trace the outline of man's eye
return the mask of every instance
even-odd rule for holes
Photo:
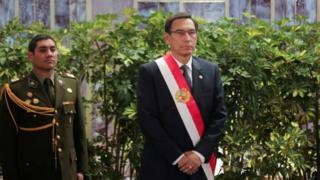
[[[191,35],[195,35],[196,33],[196,31],[192,30],[188,31],[188,34]]]
[[[40,52],[46,52],[46,49],[39,49]]]
[[[170,33],[174,33],[180,36],[183,36],[187,34],[190,36],[194,37],[197,33],[195,30],[190,30],[186,31],[182,30],[175,30],[177,31],[173,31]]]
[[[184,35],[185,33],[185,31],[178,31],[180,30],[176,31],[176,33],[180,35]]]

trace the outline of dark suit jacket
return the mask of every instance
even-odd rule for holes
[[[7,103],[4,97],[5,91],[2,95],[0,103],[0,153],[2,169],[4,174],[4,179],[13,180],[23,179],[24,180],[55,180],[60,179],[59,174],[61,173],[62,180],[76,180],[76,171],[85,173],[87,170],[88,157],[83,114],[78,82],[74,77],[63,75],[59,75],[55,73],[55,106],[56,111],[54,116],[57,122],[54,126],[54,135],[57,142],[57,148],[58,168],[55,168],[55,162],[52,143],[52,137],[53,129],[49,128],[32,132],[20,130],[17,133],[16,128],[7,108]],[[9,85],[14,94],[22,100],[36,106],[49,107],[53,107],[41,84],[34,74],[32,73],[28,76]],[[52,122],[52,117],[41,115],[27,111],[18,106],[8,97],[8,103],[18,126],[30,128],[38,127]]]
[[[208,62],[199,58],[193,57],[192,67],[192,93],[197,103],[203,118],[205,127],[205,132],[199,143],[194,146],[190,138],[178,112],[173,99],[156,63],[152,62],[142,65],[139,70],[138,91],[138,118],[142,132],[145,138],[144,148],[142,154],[140,177],[141,180],[180,180],[191,179],[202,180],[206,179],[201,168],[198,172],[191,176],[186,175],[179,171],[177,165],[173,166],[172,164],[183,152],[191,150],[196,150],[204,156],[207,163],[217,147],[224,131],[225,122],[227,115],[224,99],[224,94],[218,66]]]

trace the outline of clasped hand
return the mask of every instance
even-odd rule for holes
[[[200,158],[193,152],[192,151],[188,151],[186,152],[185,152],[183,157],[179,160],[178,164],[178,168],[184,173],[191,175],[197,172],[202,163]]]

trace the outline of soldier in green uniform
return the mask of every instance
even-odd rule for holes
[[[33,67],[32,72],[27,76],[19,80],[3,86],[0,95],[0,154],[2,170],[3,170],[4,180],[81,180],[85,177],[88,167],[87,138],[85,134],[84,117],[79,89],[79,81],[73,76],[69,74],[60,74],[54,71],[57,63],[57,53],[56,42],[52,37],[45,35],[37,35],[29,42],[29,48],[28,57]]]

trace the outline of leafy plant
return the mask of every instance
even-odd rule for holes
[[[320,81],[320,65],[319,61],[320,53],[320,28],[318,24],[291,25],[287,18],[275,23],[268,23],[247,14],[245,23],[239,23],[237,19],[225,19],[213,24],[199,19],[200,24],[198,45],[196,51],[196,55],[210,60],[218,64],[220,68],[224,84],[226,101],[229,114],[225,136],[221,143],[223,166],[223,174],[219,175],[216,179],[257,179],[281,177],[284,179],[309,178],[315,170],[316,152],[313,126],[314,122],[318,122],[318,93]],[[99,16],[93,21],[89,22],[73,23],[69,29],[63,29],[56,31],[46,29],[40,24],[35,24],[30,27],[25,27],[16,18],[0,30],[0,84],[19,77],[30,71],[30,66],[26,58],[27,41],[36,33],[49,33],[57,39],[59,51],[59,70],[64,71],[69,71],[86,80],[88,86],[92,92],[92,96],[86,98],[87,105],[93,105],[99,111],[91,117],[95,118],[97,114],[106,124],[102,132],[89,143],[90,165],[90,173],[94,179],[121,179],[126,176],[137,177],[140,164],[140,153],[143,141],[136,119],[136,90],[137,72],[139,65],[162,56],[168,49],[164,43],[162,38],[164,21],[170,15],[160,11],[153,13],[148,17],[141,16],[129,8],[125,13],[126,20],[122,22],[116,22],[116,16],[109,14]]]

